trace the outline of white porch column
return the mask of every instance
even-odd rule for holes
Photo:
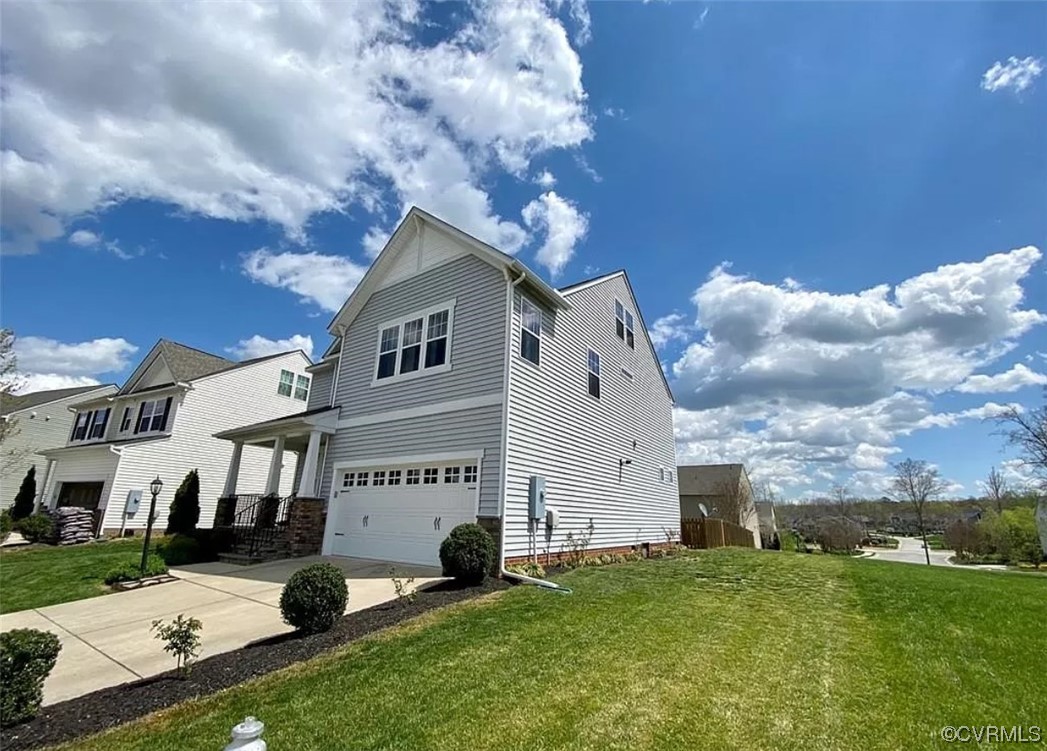
[[[224,487],[222,497],[230,497],[236,495],[238,476],[240,468],[243,448],[243,442],[238,441],[234,443],[233,450],[228,469]]]
[[[314,497],[318,465],[321,435],[321,431],[313,430],[310,434],[299,484],[299,496]]]
[[[265,491],[265,495],[279,494],[279,490],[283,458],[285,442],[285,437],[282,435],[278,435],[275,440]]]
[[[39,513],[41,509],[46,505],[46,497],[47,487],[50,480],[54,462],[52,458],[47,458],[44,473],[39,485],[40,490],[34,502],[34,508],[33,513]]]

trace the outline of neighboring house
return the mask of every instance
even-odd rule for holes
[[[667,530],[679,530],[672,397],[624,270],[556,291],[522,263],[415,207],[409,212],[328,328],[334,340],[319,363],[310,368],[314,385],[308,411],[266,424],[251,425],[219,434],[236,445],[293,446],[306,454],[295,481],[298,497],[313,495],[328,503],[322,551],[327,554],[436,565],[439,545],[456,524],[478,521],[502,543],[508,560],[559,554],[586,538],[589,550],[624,549],[666,541]],[[545,478],[547,506],[559,517],[555,529],[529,517],[528,495],[531,476]],[[227,491],[241,486],[232,470]]]
[[[757,548],[762,547],[758,515],[755,507],[753,490],[743,464],[724,464],[720,465],[694,465],[678,467],[679,497],[679,513],[682,519],[697,519],[703,516],[700,505],[704,505],[708,515],[739,523],[751,531]],[[734,516],[737,511],[737,518],[727,518]]]
[[[771,542],[777,533],[778,528],[774,504],[772,501],[756,501],[755,507],[761,539],[766,543]]]
[[[79,401],[64,447],[42,452],[53,465],[43,498],[48,506],[78,506],[96,510],[97,528],[109,532],[144,528],[150,503],[149,482],[159,475],[164,485],[157,502],[157,526],[163,529],[174,493],[190,469],[198,469],[200,481],[201,527],[210,527],[232,453],[232,445],[212,437],[215,432],[251,420],[277,417],[300,410],[308,401],[311,379],[306,370],[312,362],[299,350],[238,363],[167,340],[159,340],[117,393]],[[291,476],[279,484],[279,466],[274,471],[271,451],[251,448],[242,455],[240,471],[256,492],[288,492]],[[136,513],[124,515],[128,496],[141,494],[141,502]],[[295,455],[281,453],[279,465],[294,463]],[[278,483],[266,487],[274,474]]]
[[[13,502],[22,481],[31,466],[36,466],[37,500],[41,498],[46,482],[45,460],[38,452],[66,444],[75,416],[68,410],[71,405],[86,398],[101,398],[117,392],[116,385],[99,385],[33,392],[19,395],[4,395],[0,404],[0,420],[13,423],[13,430],[0,447],[0,509],[8,508]]]

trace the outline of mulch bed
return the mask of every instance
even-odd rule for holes
[[[414,603],[388,602],[344,616],[331,630],[320,634],[301,636],[293,632],[258,641],[240,649],[214,656],[193,664],[189,677],[185,680],[173,671],[108,688],[42,708],[40,714],[31,721],[0,731],[0,746],[5,751],[32,749],[70,741],[120,725],[189,699],[206,696],[305,660],[437,608],[511,587],[505,580],[488,579],[482,586],[464,587],[449,581],[419,591]]]

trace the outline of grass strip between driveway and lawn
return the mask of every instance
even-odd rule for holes
[[[33,546],[0,550],[0,613],[8,613],[63,603],[103,595],[110,591],[103,580],[109,571],[123,564],[138,561],[143,545],[141,539],[126,539],[71,546]]]
[[[937,736],[945,725],[1047,725],[1047,631],[1047,586],[1040,578],[824,556],[727,550],[568,572],[557,579],[575,590],[571,596],[522,586],[488,599],[431,613],[407,625],[215,695],[185,703],[142,720],[65,747],[101,751],[132,749],[207,751],[222,746],[233,724],[252,714],[267,724],[265,736],[271,749],[593,749],[913,749],[950,747]]]

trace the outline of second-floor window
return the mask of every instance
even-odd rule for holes
[[[122,433],[126,432],[131,428],[133,409],[129,406],[124,408],[120,426],[120,432]]]
[[[93,439],[98,438],[103,438],[105,434],[105,430],[107,425],[110,412],[109,408],[95,411],[91,427],[89,433],[89,438]]]
[[[633,314],[627,309],[623,305],[619,300],[615,300],[616,335],[621,339],[625,341],[630,348],[634,348],[635,341],[634,334],[634,321]]]
[[[295,400],[307,401],[309,392],[310,377],[299,374],[297,377],[294,395]]]
[[[135,433],[151,432],[165,430],[171,398],[144,402],[140,405],[138,418],[136,424]]]
[[[599,354],[592,350],[588,350],[588,393],[595,398],[600,398],[600,358]]]
[[[438,369],[449,364],[449,345],[452,321],[452,305],[448,304],[410,316],[403,320],[383,325],[379,329],[378,356],[375,373],[375,382],[433,369]]]
[[[540,365],[540,350],[542,321],[541,310],[535,305],[525,298],[521,298],[521,329],[520,352],[522,357],[536,365]]]
[[[286,370],[281,370],[280,375],[280,379],[278,387],[278,395],[290,397],[294,387],[295,379],[295,375],[292,371]]]
[[[79,412],[76,416],[71,438],[73,440],[84,440],[87,436],[90,420],[93,413],[89,412]]]

